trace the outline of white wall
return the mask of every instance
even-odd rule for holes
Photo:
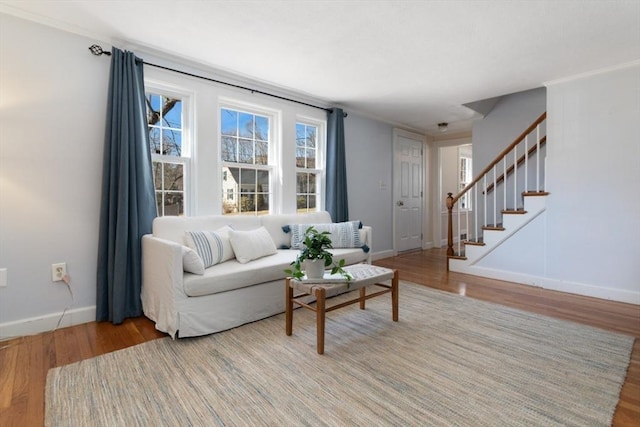
[[[101,180],[109,66],[109,59],[91,55],[87,47],[100,41],[69,33],[0,13],[0,268],[8,268],[8,287],[0,287],[0,338],[54,329],[65,308],[73,302],[66,285],[51,283],[51,263],[67,262],[74,304],[64,317],[62,326],[95,320],[95,292]],[[295,120],[300,117],[323,120],[327,117],[325,111],[276,100],[260,95],[178,75],[145,66],[145,78],[162,82],[170,88],[190,93],[196,117],[194,156],[200,165],[193,170],[196,197],[192,204],[192,214],[220,213],[220,191],[214,183],[219,182],[217,134],[218,130],[217,108],[221,99],[229,98],[270,108],[281,117],[281,132],[284,143],[279,156],[294,156]],[[392,248],[391,202],[392,126],[350,114],[345,120],[351,217],[374,227],[374,253]],[[204,74],[202,70],[171,63],[129,46],[120,47],[134,50],[146,60]],[[295,193],[295,176],[281,173],[282,193]],[[278,201],[277,211],[291,212],[295,210],[295,195]],[[387,190],[380,190],[379,181],[387,182]]]
[[[548,85],[548,114],[547,181],[550,194],[547,207],[548,234],[546,274],[554,279],[574,283],[577,288],[582,284],[596,288],[607,296],[613,298],[634,293],[636,304],[640,301],[640,62],[632,66]]]
[[[546,212],[482,261],[479,266],[493,270],[495,277],[532,284],[556,290],[632,303],[640,304],[640,176],[640,63],[629,66],[550,84],[547,89],[548,136],[546,170],[548,198]],[[498,270],[506,274],[496,276]]]
[[[440,201],[440,208],[443,212],[447,212],[446,201],[446,196],[450,191],[455,196],[458,192],[458,170],[459,146],[449,146],[440,148],[441,170],[441,178],[443,194],[445,195]]]

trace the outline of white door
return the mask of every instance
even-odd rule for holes
[[[423,200],[423,141],[419,135],[415,135],[415,139],[408,136],[396,134],[394,141],[394,222],[394,248],[396,252],[400,252],[422,248]]]

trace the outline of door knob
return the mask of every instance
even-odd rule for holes
[[[404,202],[402,201],[396,201],[398,202],[396,203],[398,207],[399,205],[399,207],[404,206]]]

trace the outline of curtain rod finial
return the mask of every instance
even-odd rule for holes
[[[96,55],[97,56],[105,55],[110,56],[111,54],[110,52],[104,51],[102,47],[96,44],[94,44],[88,48],[92,54]]]
[[[348,115],[348,113],[343,111],[343,116],[345,119]],[[328,109],[329,113],[333,113],[334,112],[334,108],[330,108],[332,109]]]

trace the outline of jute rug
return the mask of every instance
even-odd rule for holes
[[[285,336],[283,314],[208,337],[181,340],[161,339],[51,370],[46,381],[46,426],[412,426],[543,426],[555,425],[594,426],[610,424],[629,362],[633,338],[405,283],[401,283],[400,322],[391,322],[389,295],[368,300],[366,312],[355,305],[332,312],[327,317],[325,355],[317,355],[315,345],[315,316],[308,310],[295,310],[293,336]]]

